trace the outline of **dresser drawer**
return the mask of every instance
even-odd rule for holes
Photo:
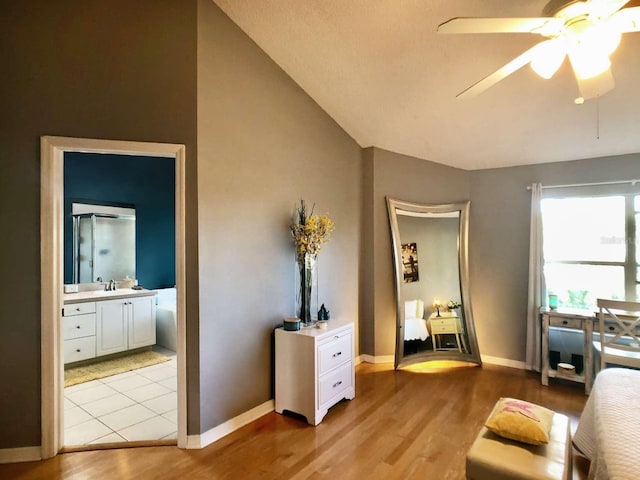
[[[91,314],[77,315],[69,317],[63,317],[63,323],[62,334],[63,340],[73,339],[83,337],[92,336],[96,334],[96,313]]]
[[[431,319],[430,325],[432,334],[460,333],[459,330],[459,325],[457,319],[453,318],[447,318],[445,319]]]
[[[64,361],[65,364],[96,357],[96,336],[88,336],[90,337],[85,337],[67,340],[63,341]]]
[[[96,312],[96,306],[95,302],[82,302],[84,303],[65,304],[63,311],[63,316],[65,317],[84,314]]]
[[[344,365],[336,369],[321,377],[319,382],[318,401],[319,408],[328,402],[343,394],[348,389],[352,387],[353,369],[353,365],[351,360]]]
[[[582,329],[582,319],[572,318],[550,317],[549,320],[549,326],[577,329]]]
[[[330,340],[323,343],[318,346],[318,374],[321,375],[346,362],[352,360],[352,333],[349,331],[337,334]]]

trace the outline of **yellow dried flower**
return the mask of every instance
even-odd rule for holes
[[[327,242],[331,233],[335,228],[332,220],[326,215],[314,215],[312,210],[311,215],[307,215],[306,208],[304,200],[301,200],[300,206],[297,210],[296,219],[290,227],[291,232],[296,248],[297,259],[298,263],[303,263],[305,254],[317,255],[321,250],[321,245]]]

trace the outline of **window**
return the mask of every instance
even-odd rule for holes
[[[640,269],[640,249],[635,248],[640,237],[640,194],[629,195],[590,196],[557,198],[543,198],[541,205],[542,209],[545,265],[544,270],[548,293],[557,293],[560,307],[579,308],[595,308],[597,298],[605,298],[635,300],[640,298]]]

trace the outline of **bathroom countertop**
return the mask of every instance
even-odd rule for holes
[[[64,304],[70,304],[91,301],[102,301],[123,298],[149,296],[156,295],[156,292],[151,290],[136,290],[125,288],[112,291],[95,290],[93,291],[84,291],[76,293],[69,293],[63,294],[63,298]]]

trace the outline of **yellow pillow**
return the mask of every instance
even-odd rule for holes
[[[496,404],[491,414],[485,423],[485,427],[496,434],[506,438],[534,445],[545,444],[549,442],[549,434],[553,419],[553,411],[535,404],[512,398],[501,398]]]

